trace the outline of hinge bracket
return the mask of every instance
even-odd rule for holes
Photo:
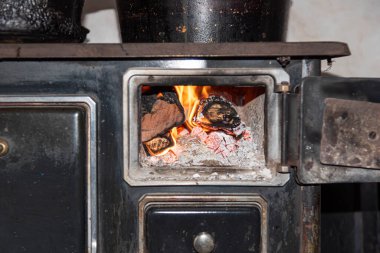
[[[282,67],[285,68],[289,63],[290,65],[291,59],[291,57],[287,56],[280,56],[282,57],[278,57],[277,60]]]

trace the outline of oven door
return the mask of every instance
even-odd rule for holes
[[[0,252],[59,252],[96,253],[96,247],[96,157],[96,104],[90,97],[68,96],[0,96]]]
[[[333,77],[311,77],[303,80],[300,89],[300,93],[297,97],[299,109],[298,123],[294,122],[289,125],[289,129],[297,128],[295,124],[299,125],[297,132],[299,141],[298,149],[299,155],[297,174],[298,179],[301,183],[310,184],[347,182],[380,182],[380,79],[337,78]]]

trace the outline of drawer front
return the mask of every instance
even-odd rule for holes
[[[88,192],[87,185],[89,153],[88,130],[88,113],[84,107],[68,105],[52,106],[48,105],[33,106],[8,104],[3,106],[0,102],[0,140],[6,145],[8,150],[0,158],[0,252],[86,252],[87,243],[87,234],[92,228],[88,224]]]
[[[232,252],[237,253],[256,252],[260,252],[260,237],[261,225],[260,210],[256,207],[202,207],[184,208],[151,208],[147,211],[146,218],[146,234],[147,248],[149,253],[176,253],[180,252],[185,253],[191,253],[200,252],[195,249],[208,248],[213,251],[204,250],[206,252],[223,253]],[[210,238],[211,242],[203,242],[204,245],[196,245],[198,238],[205,234]]]
[[[230,252],[237,253],[256,252],[267,253],[267,204],[265,200],[257,195],[159,195],[153,194],[144,196],[140,201],[139,206],[139,253],[226,253]]]

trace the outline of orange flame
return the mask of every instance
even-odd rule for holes
[[[174,127],[171,131],[170,133],[172,138],[173,138],[174,142],[174,147],[176,143],[176,139],[178,138],[178,131],[177,127]]]
[[[194,122],[194,116],[196,112],[201,99],[209,97],[209,91],[211,90],[211,86],[194,86],[183,85],[179,86],[174,86],[178,96],[179,100],[183,107],[185,111],[186,121],[185,120],[186,127],[190,130],[197,126]],[[177,139],[180,131],[183,130],[184,126],[180,126],[179,129],[175,126],[170,132],[170,138],[174,144],[159,153],[155,153],[150,150],[148,146],[147,147],[150,154],[154,156],[162,156],[166,154],[170,151],[174,149],[177,143]],[[164,96],[160,92],[157,96],[158,98]]]
[[[183,107],[185,111],[186,119],[186,125],[190,130],[196,126],[193,121],[194,117],[201,98],[208,98],[211,87],[212,86],[175,86],[176,91],[178,95],[179,100]]]

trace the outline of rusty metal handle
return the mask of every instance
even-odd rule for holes
[[[9,151],[9,147],[8,142],[3,139],[0,138],[0,157],[2,157],[6,155]]]

